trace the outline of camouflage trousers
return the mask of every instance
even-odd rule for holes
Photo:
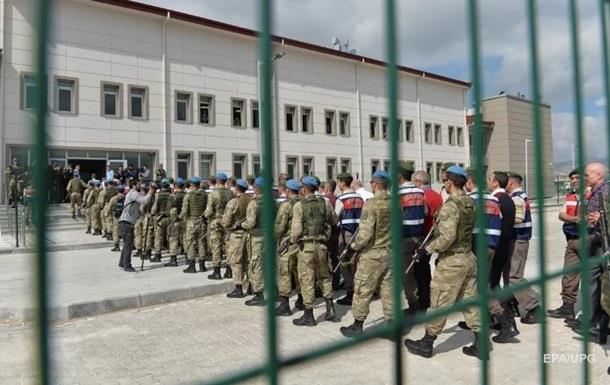
[[[110,209],[110,205],[108,204],[107,203],[102,212],[104,221],[104,228],[106,232],[111,233],[113,232],[113,222],[114,216],[111,210]]]
[[[440,255],[438,261],[431,283],[431,305],[430,310],[450,306],[463,299],[469,299],[474,298],[477,294],[476,274],[477,276],[476,259],[470,251],[466,253],[457,253],[446,256]],[[480,332],[480,312],[478,306],[474,306],[463,310],[463,313],[466,323],[473,332]],[[426,332],[437,337],[442,331],[446,323],[447,317],[442,317],[426,323]]]
[[[249,237],[248,233],[243,230],[237,230],[230,233],[226,243],[227,262],[231,268],[233,277],[233,282],[237,285],[245,285],[246,281],[246,273],[247,262],[246,245]]]
[[[101,222],[102,224],[101,217],[101,209],[99,204],[97,203],[96,203],[92,206],[91,211],[91,216],[92,226],[94,230],[101,230]]]
[[[357,264],[354,257],[354,259],[350,261],[343,261],[341,264],[341,272],[343,276],[344,280],[344,287],[347,292],[354,292],[354,277],[356,272],[356,268]],[[347,244],[352,237],[352,233],[348,231],[343,231],[339,236],[338,252],[341,253],[343,252]]]
[[[252,288],[254,293],[261,293],[264,289],[263,264],[263,236],[254,236],[250,234],[248,237],[248,274]]]
[[[168,227],[169,251],[171,256],[177,256],[179,253],[181,245],[183,247],[184,222],[184,220],[175,219],[172,221],[171,219]]]
[[[134,246],[136,250],[141,250],[143,245],[142,244],[142,235],[143,231],[142,226],[143,218],[139,217],[136,222],[134,226]]]
[[[224,239],[225,233],[220,223],[220,220],[215,219],[210,222],[209,226],[210,232],[208,236],[209,238],[209,245],[211,250],[213,266],[216,267],[220,267],[223,253],[224,249]]]
[[[418,304],[418,287],[417,278],[415,272],[415,268],[411,268],[408,274],[403,274],[403,281],[402,281],[405,297],[410,306]],[[422,239],[419,237],[407,237],[403,239],[403,250],[405,269],[410,265],[414,253]]]
[[[85,207],[85,214],[86,224],[89,229],[92,225],[91,207],[90,209],[90,207]]]
[[[119,224],[119,220],[113,214],[111,217],[111,221],[112,237],[114,245],[118,246],[120,242]]]
[[[315,302],[315,293],[316,279],[320,285],[322,290],[322,294],[325,299],[332,299],[333,294],[331,280],[331,268],[326,245],[320,242],[308,241],[303,241],[302,246],[299,246],[297,266],[300,286],[304,304],[307,309],[313,309]]]
[[[72,215],[75,215],[77,210],[80,210],[81,202],[81,194],[75,192],[70,194],[70,210]]]
[[[148,218],[141,216],[136,222],[134,229],[134,247],[138,250],[143,249],[144,251],[152,249],[154,240],[154,231],[152,218]]]
[[[154,249],[155,253],[161,253],[165,243],[167,235],[167,231],[169,223],[169,218],[166,216],[158,216],[153,219],[154,227]]]
[[[354,294],[352,306],[352,312],[354,319],[361,321],[365,320],[369,313],[370,303],[375,292],[380,289],[382,308],[384,318],[388,320],[392,318],[392,310],[391,277],[392,271],[390,264],[389,250],[386,248],[368,250],[360,254],[357,264],[357,268],[354,280]]]
[[[18,201],[20,195],[23,190],[23,183],[21,180],[17,181],[15,179],[11,179],[9,182],[9,187],[8,191],[9,195],[9,200],[12,202]]]
[[[298,271],[297,267],[298,259],[298,245],[293,244],[282,254],[278,258],[278,265],[277,270],[278,276],[277,280],[279,295],[285,297],[290,297],[292,292],[292,282],[293,276],[298,283]],[[297,292],[300,293],[300,287],[297,283]]]
[[[204,260],[205,255],[204,252],[205,247],[204,245],[205,239],[202,238],[206,230],[204,226],[199,219],[187,219],[185,227],[184,246],[188,260]]]

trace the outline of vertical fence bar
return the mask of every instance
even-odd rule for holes
[[[480,46],[478,30],[479,26],[478,4],[477,0],[468,0],[468,7],[469,33],[471,69],[471,75],[475,113],[474,112],[475,141],[476,155],[475,162],[477,183],[479,187],[478,192],[476,226],[479,230],[476,247],[477,255],[477,283],[479,299],[478,304],[481,311],[481,335],[485,338],[481,338],[479,348],[483,357],[481,375],[481,383],[485,385],[489,383],[489,322],[488,307],[489,291],[489,262],[484,256],[488,254],[485,242],[485,211],[482,189],[485,184],[485,178],[483,168],[483,155],[480,149],[483,143],[482,139],[483,135],[481,116],[482,78],[480,63]]]
[[[276,246],[274,232],[274,225],[275,203],[272,195],[273,169],[273,133],[271,89],[272,70],[272,43],[271,39],[272,15],[272,0],[259,0],[259,20],[260,24],[259,41],[259,51],[261,66],[261,80],[260,84],[261,106],[261,145],[263,161],[263,177],[265,181],[263,188],[263,198],[262,221],[264,237],[263,242],[263,260],[265,296],[267,300],[266,312],[267,324],[267,359],[266,372],[269,384],[274,385],[278,383],[277,330],[275,311],[276,285]]]
[[[398,193],[398,113],[397,109],[398,81],[396,60],[397,56],[395,5],[395,0],[385,0],[385,26],[387,66],[386,72],[387,86],[388,110],[390,135],[389,146],[390,150],[391,196],[391,209],[390,213],[391,237],[392,294],[395,353],[395,384],[403,384],[402,347],[402,328],[404,320],[401,303],[402,280],[404,273],[404,266],[402,252],[402,237],[401,230],[402,224]]]
[[[17,201],[13,204],[15,204],[15,240],[16,242],[15,247],[18,248],[20,247],[19,240],[19,217],[18,219],[19,213],[18,209],[19,203],[18,205],[18,199],[16,199]]]
[[[602,48],[604,83],[604,92],[606,103],[605,107],[606,113],[607,152],[608,161],[610,161],[610,58],[608,50],[609,50],[609,37],[610,31],[608,26],[610,13],[610,0],[599,0],[600,23]]]
[[[584,159],[583,116],[582,93],[580,86],[581,78],[580,71],[579,48],[578,17],[576,0],[569,0],[570,22],[573,77],[573,83],[575,99],[575,119],[577,154],[577,163],[580,175],[584,176]],[[579,222],[581,267],[580,271],[581,277],[582,308],[583,312],[581,326],[584,332],[583,337],[583,353],[588,356],[589,348],[589,332],[591,312],[592,310],[588,298],[590,298],[590,269],[587,268],[586,262],[589,257],[589,252],[587,244],[587,240],[585,210],[579,210]],[[582,383],[585,385],[589,384],[590,372],[587,360],[583,360],[583,374]],[[584,195],[585,183],[583,176],[579,179],[579,198],[580,202],[584,202]]]
[[[541,96],[538,57],[537,0],[527,0],[529,37],[530,43],[530,65],[533,100],[534,145],[535,149],[536,175],[536,198],[538,202],[538,236],[539,240],[538,244],[539,256],[539,273],[542,280],[540,287],[541,336],[539,341],[540,345],[540,363],[544,362],[544,355],[547,350],[547,323],[545,311],[546,307],[546,265],[545,234],[544,209],[544,177],[543,172],[545,166],[543,162],[544,147],[542,131],[541,100]],[[541,364],[540,373],[540,384],[546,385],[548,380],[546,365]],[[524,166],[528,168],[528,163]]]
[[[49,299],[47,288],[48,284],[48,270],[46,254],[46,232],[47,218],[46,214],[47,206],[46,191],[48,191],[48,181],[46,173],[47,158],[46,129],[47,83],[46,69],[47,65],[46,45],[49,28],[49,17],[52,5],[52,0],[39,0],[37,5],[36,24],[37,31],[36,48],[34,54],[36,88],[35,86],[36,119],[34,129],[35,146],[34,151],[35,156],[34,177],[35,194],[34,207],[37,214],[36,231],[36,304],[37,348],[37,363],[39,374],[39,384],[44,385],[51,383],[51,362],[49,354],[49,345],[50,335],[49,320],[47,312]]]

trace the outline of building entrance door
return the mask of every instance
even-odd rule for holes
[[[85,181],[88,181],[93,173],[95,173],[98,180],[101,180],[102,177],[105,177],[106,162],[105,160],[83,159],[69,159],[69,163],[73,164],[75,166],[80,164],[80,178]]]

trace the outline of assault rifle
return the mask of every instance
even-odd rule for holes
[[[350,252],[350,250],[353,250],[349,247],[353,243],[360,229],[359,227],[358,227],[344,247],[344,248],[338,259],[338,263],[333,271],[335,274],[343,262],[348,256],[348,254],[353,254],[349,256],[351,260],[359,252]]]
[[[285,253],[289,248],[291,244],[290,238],[289,238],[284,242],[282,243],[277,251],[278,255],[281,255]]]
[[[407,275],[413,267],[415,263],[419,263],[420,261],[418,255],[421,250],[425,248],[430,241],[434,232],[435,226],[436,228],[436,223],[435,223],[430,230],[427,235],[422,242],[414,252],[412,256],[412,260],[408,267],[407,267],[405,271],[405,275]]]

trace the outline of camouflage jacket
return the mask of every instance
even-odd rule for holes
[[[471,252],[471,248],[475,218],[475,208],[473,200],[463,193],[456,195],[451,195],[448,199],[438,211],[436,215],[436,226],[434,232],[433,239],[426,247],[426,251],[432,254],[437,253],[441,256],[450,254]]]
[[[389,248],[390,244],[390,217],[391,201],[390,196],[386,191],[375,193],[372,199],[367,200],[363,207],[362,213],[360,219],[359,231],[351,246],[355,251],[365,251],[369,249]]]

